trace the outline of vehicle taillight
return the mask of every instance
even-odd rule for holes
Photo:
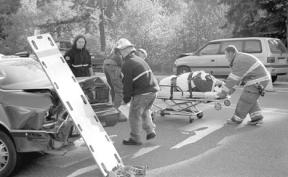
[[[275,63],[275,57],[267,57],[267,63]]]

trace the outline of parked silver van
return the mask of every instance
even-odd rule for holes
[[[206,44],[195,52],[185,55],[180,56],[175,62],[174,68],[174,73],[180,74],[186,72],[201,70],[203,70],[212,74],[217,77],[227,77],[230,72],[228,62],[225,58],[224,49],[229,45],[234,45],[241,52],[249,53],[254,55],[261,60],[271,73],[273,83],[276,80],[278,75],[284,75],[288,73],[288,52],[284,44],[280,40],[276,38],[254,37],[250,37],[248,38],[236,38],[220,39],[211,41]]]

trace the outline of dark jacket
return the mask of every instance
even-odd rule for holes
[[[131,99],[131,97],[142,94],[146,93],[155,92],[159,91],[159,88],[158,83],[152,71],[147,63],[141,58],[135,55],[134,51],[133,53],[127,56],[124,60],[123,67],[122,65],[123,81],[123,91],[124,97],[123,99],[125,103],[128,103]]]
[[[121,68],[123,63],[121,56],[117,54],[114,53],[110,54],[106,59],[105,57],[104,64],[106,64],[115,65]]]
[[[91,67],[91,57],[89,52],[86,48],[86,39],[83,37],[85,36],[77,36],[74,41],[71,49],[65,53],[64,57],[66,60],[69,66],[76,77],[85,77],[90,76],[89,68]],[[83,48],[82,49],[78,49],[77,50],[76,43],[79,38],[83,38],[85,39],[85,44]]]

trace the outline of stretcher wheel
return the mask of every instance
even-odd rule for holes
[[[204,116],[203,112],[200,112],[196,115],[198,119],[204,118],[202,117]]]
[[[193,123],[194,119],[191,117],[189,117],[189,123]]]
[[[222,109],[222,105],[219,103],[215,103],[214,108],[217,110],[221,110]]]
[[[231,105],[231,101],[229,100],[225,100],[224,103],[225,106],[230,106]]]

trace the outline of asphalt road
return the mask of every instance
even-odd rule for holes
[[[122,139],[128,136],[129,128],[127,122],[117,124],[115,127],[105,128],[113,140],[115,146],[126,165],[148,165],[148,170],[147,177],[247,177],[288,177],[288,135],[287,131],[288,123],[288,83],[275,83],[275,92],[268,92],[265,97],[260,99],[265,119],[264,124],[259,126],[250,126],[244,123],[238,126],[224,125],[225,121],[232,116],[241,89],[238,89],[232,98],[232,105],[228,107],[223,107],[221,111],[216,111],[213,104],[207,104],[199,105],[199,107],[204,113],[203,119],[196,120],[190,125],[187,117],[179,116],[167,116],[163,117],[157,116],[155,120],[157,127],[157,137],[153,140],[145,143],[141,146],[126,146],[122,145]],[[78,141],[75,149],[64,154],[60,155],[49,155],[27,154],[23,165],[13,177],[90,177],[101,176],[99,171],[83,142]]]

